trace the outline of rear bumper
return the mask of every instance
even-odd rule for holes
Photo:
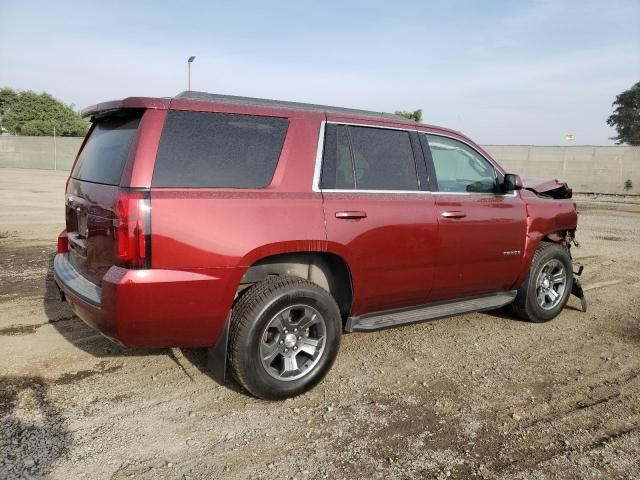
[[[68,259],[68,254],[58,254],[54,259],[54,275],[56,283],[59,287],[62,285],[66,286],[65,294],[68,292],[77,297],[84,302],[98,308],[101,306],[101,289],[98,285],[94,284],[79,274]]]
[[[156,269],[142,270],[131,270],[115,266],[111,267],[102,280],[101,286],[91,283],[76,270],[70,261],[68,253],[59,253],[54,260],[54,277],[59,289],[63,292],[75,313],[86,323],[116,342],[131,347],[155,348],[166,347],[208,347],[216,343],[222,331],[235,294],[233,286],[242,274],[231,268],[200,272]]]

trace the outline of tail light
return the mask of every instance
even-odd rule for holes
[[[64,253],[68,252],[68,239],[67,230],[65,229],[60,233],[58,237],[57,248],[57,253]]]
[[[130,192],[120,196],[117,202],[116,217],[113,221],[118,260],[122,266],[137,268],[150,268],[150,202],[147,194],[143,192]]]

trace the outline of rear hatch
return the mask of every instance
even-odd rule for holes
[[[148,192],[130,190],[123,186],[123,174],[131,158],[142,115],[142,110],[120,110],[95,120],[71,174],[66,191],[66,223],[68,238],[69,259],[78,272],[93,283],[100,285],[103,277],[112,265],[138,268],[148,267],[148,244],[145,240],[149,230],[145,222],[144,207],[148,208]]]

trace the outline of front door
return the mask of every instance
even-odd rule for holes
[[[499,174],[493,165],[476,150],[463,141],[445,136],[421,133],[420,137],[428,161],[436,176],[435,211],[439,225],[439,241],[433,289],[429,300],[436,301],[510,290],[520,273],[526,237],[526,214],[524,202],[515,192],[499,193],[498,182]]]

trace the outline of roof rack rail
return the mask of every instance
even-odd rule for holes
[[[177,99],[182,99],[252,106],[261,106],[274,108],[293,109],[351,115],[364,116],[396,120],[407,121],[407,119],[398,115],[389,113],[355,109],[306,103],[247,97],[217,94],[195,91],[184,91],[174,97]]]

